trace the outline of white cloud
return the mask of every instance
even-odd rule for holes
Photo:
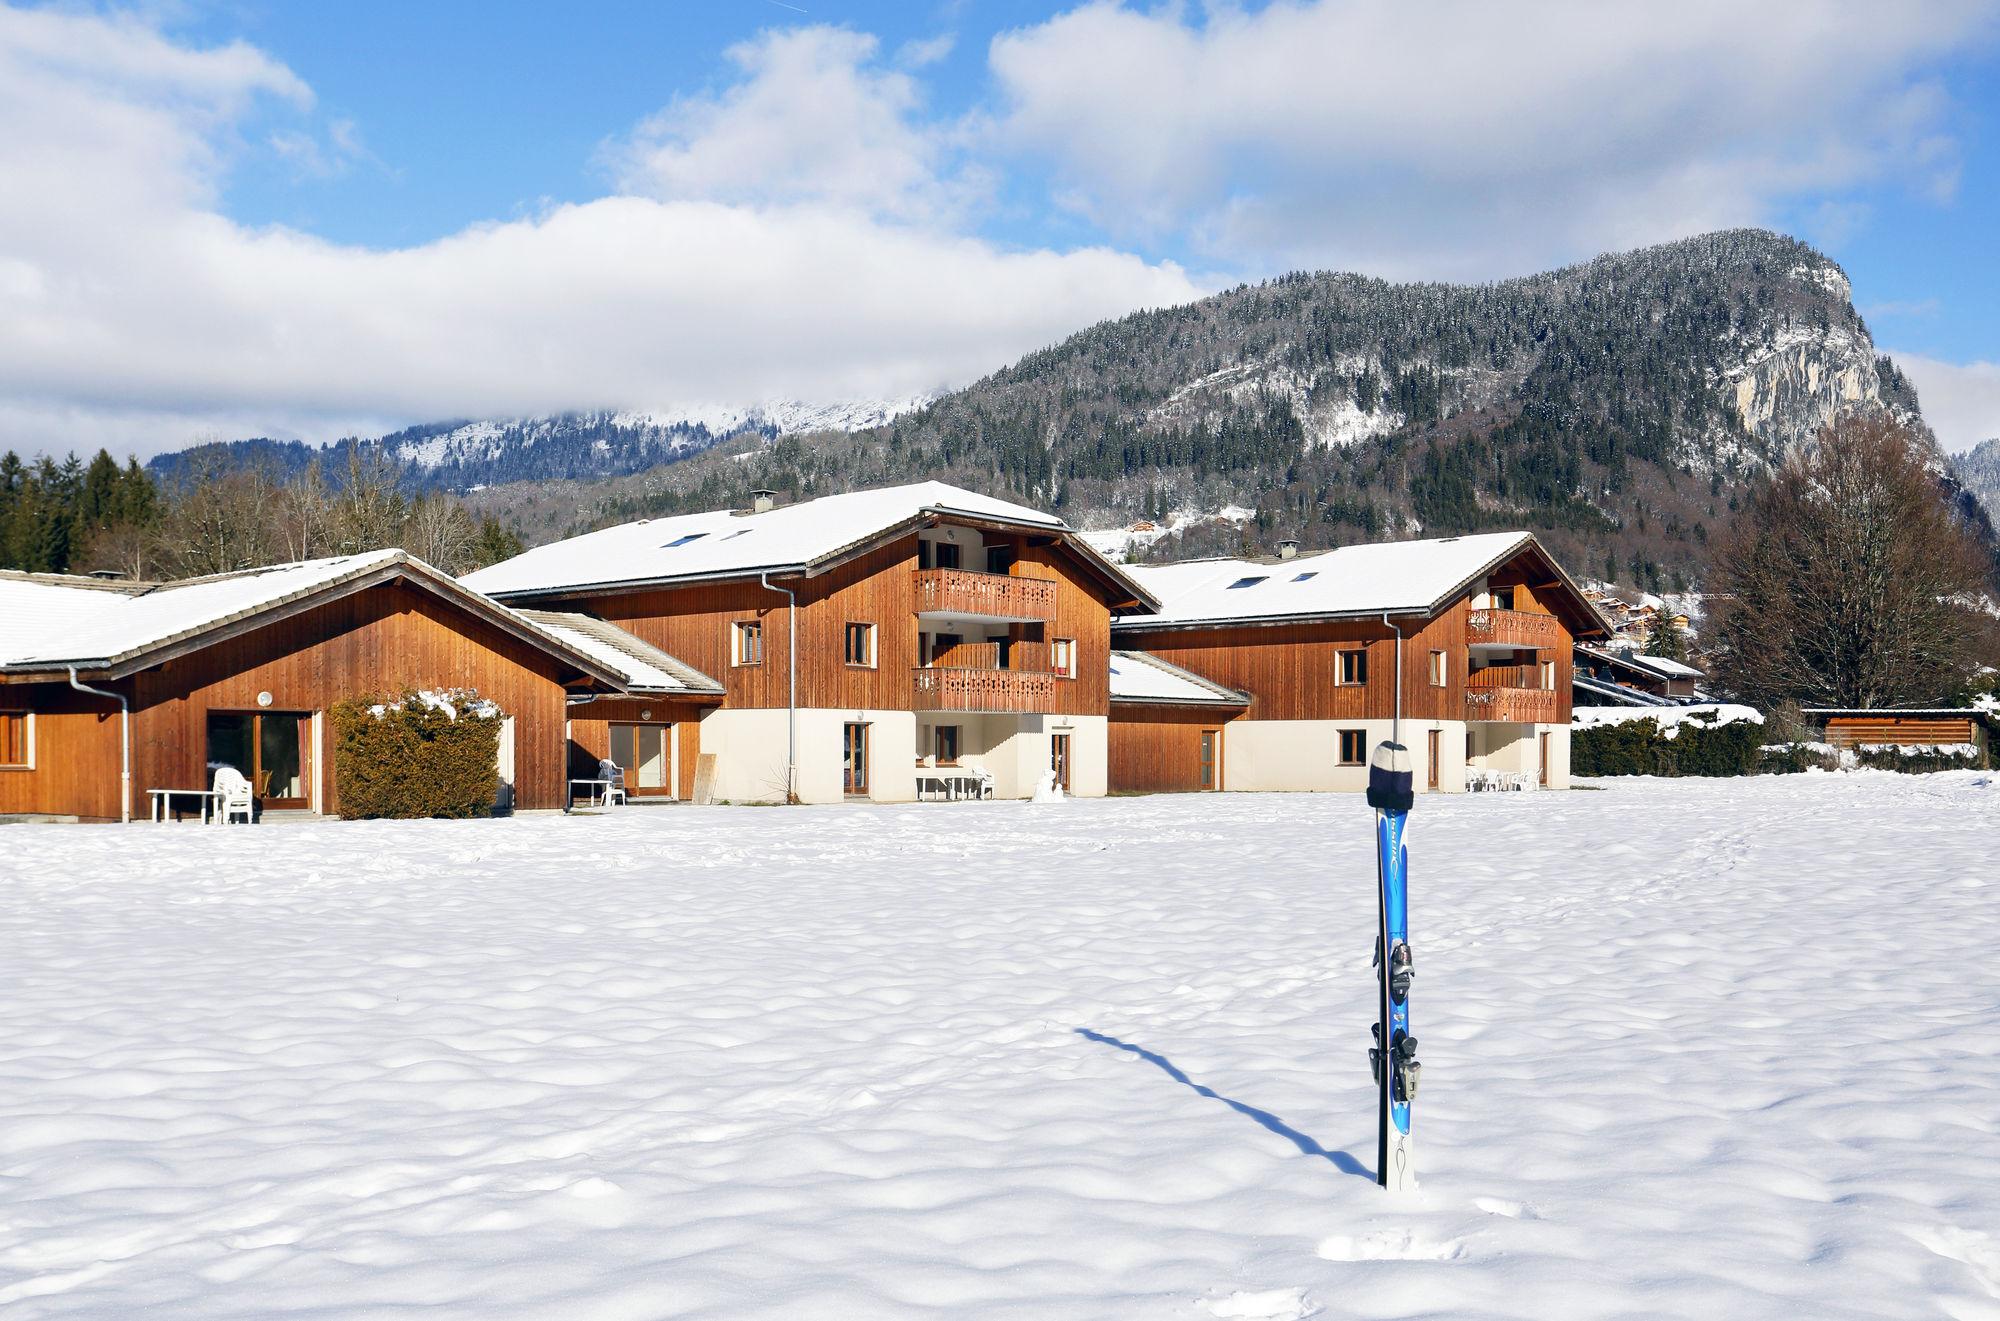
[[[1947,451],[1958,452],[1970,449],[1985,440],[2000,437],[2000,363],[1982,361],[1954,363],[1918,354],[1890,353],[1916,386],[1922,413]]]
[[[1251,11],[1228,5],[1137,10],[1099,2],[995,39],[989,58],[1007,104],[994,129],[999,142],[1049,159],[1065,196],[1115,234],[1198,233],[1211,251],[1234,260],[1354,265],[1390,274],[1486,276],[1729,224],[1768,220],[1778,202],[1896,179],[1930,195],[1947,196],[1957,180],[1956,149],[1944,128],[1947,98],[1924,71],[1934,60],[1993,31],[1992,0],[1922,0],[1886,7],[1841,0],[1685,0],[1670,6],[1556,0],[1528,7],[1485,0],[1279,2]]]
[[[591,408],[668,409],[691,402],[892,397],[962,382],[1099,318],[1200,293],[1180,269],[1107,249],[1013,252],[937,224],[937,154],[909,122],[916,96],[901,74],[872,69],[868,39],[817,30],[739,50],[745,82],[703,103],[683,103],[646,130],[632,159],[656,189],[470,228],[418,248],[378,249],[333,243],[294,230],[239,226],[216,209],[216,185],[262,97],[305,117],[312,94],[283,65],[245,46],[190,50],[129,19],[0,9],[0,447],[68,449],[119,440],[140,452],[177,446],[203,433],[329,436],[394,421]],[[799,96],[860,139],[800,144],[778,100],[779,83],[812,79]],[[763,184],[738,162],[779,173],[795,162],[805,184]],[[876,206],[865,185],[870,170],[893,202]]]

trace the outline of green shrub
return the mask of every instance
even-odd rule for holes
[[[1718,725],[1714,713],[1701,712],[1680,721],[1671,739],[1652,716],[1572,730],[1571,739],[1571,766],[1573,774],[1585,776],[1655,775],[1720,777],[1752,774],[1757,770],[1763,730],[1755,721],[1742,720]]]
[[[468,690],[431,695],[408,692],[394,703],[371,697],[342,701],[331,710],[335,732],[334,764],[340,815],[349,818],[465,818],[491,815],[498,790],[497,753],[501,719],[497,711]]]
[[[1802,740],[1765,744],[1760,750],[1758,772],[1768,774],[1796,774],[1811,769],[1830,771],[1840,769],[1838,752],[1826,744]]]
[[[1982,768],[1983,761],[1976,749],[1888,745],[1863,745],[1854,749],[1857,764],[1865,767],[1913,774],[1939,771]]]

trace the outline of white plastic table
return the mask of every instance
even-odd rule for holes
[[[570,791],[563,811],[568,812],[574,804],[576,786],[585,786],[589,805],[594,808],[608,803],[611,781],[601,778],[571,778],[568,783]]]
[[[171,810],[171,800],[176,797],[196,797],[201,799],[202,822],[208,822],[222,796],[219,792],[207,789],[194,789],[157,788],[148,790],[151,799],[152,819],[154,823],[163,823]]]

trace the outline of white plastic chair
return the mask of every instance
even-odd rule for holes
[[[238,817],[246,824],[254,823],[254,796],[250,782],[234,767],[221,766],[216,771],[212,787],[217,796],[215,823],[225,824]]]
[[[608,758],[600,761],[599,776],[606,781],[605,801],[606,805],[616,805],[625,804],[629,801],[626,789],[624,769]]]

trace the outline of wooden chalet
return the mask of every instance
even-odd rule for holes
[[[340,699],[413,690],[475,689],[503,712],[500,778],[512,806],[553,808],[566,802],[567,704],[572,695],[619,691],[625,677],[602,659],[395,549],[162,584],[0,572],[0,814],[115,821],[149,815],[151,790],[205,790],[213,764],[226,763],[245,773],[265,810],[337,814],[341,794],[332,766],[328,712]]]
[[[1572,671],[1577,705],[1683,705],[1701,700],[1696,687],[1705,676],[1698,668],[1671,659],[1629,651],[1616,651],[1579,643],[1575,649]]]
[[[1452,792],[1481,777],[1567,786],[1572,652],[1576,638],[1603,636],[1609,626],[1532,534],[1505,533],[1352,547],[1273,560],[1210,560],[1132,568],[1133,576],[1161,602],[1156,613],[1127,609],[1111,625],[1121,651],[1141,652],[1244,700],[1241,705],[1114,701],[1111,705],[1112,789],[1357,790],[1365,787],[1368,752],[1389,735],[1400,688],[1403,742],[1413,751],[1419,787]],[[1222,751],[1222,769],[1211,770],[1210,746]]]
[[[466,584],[553,627],[612,627],[714,679],[721,694],[696,717],[684,709],[646,719],[623,698],[611,723],[658,747],[673,734],[648,726],[699,723],[699,749],[713,756],[713,797],[727,801],[908,801],[930,790],[1026,797],[1049,772],[1073,795],[1106,792],[1110,611],[1152,608],[1150,594],[1052,515],[940,483],[929,482],[783,505],[761,492],[752,507],[633,522],[538,548],[465,578]]]

